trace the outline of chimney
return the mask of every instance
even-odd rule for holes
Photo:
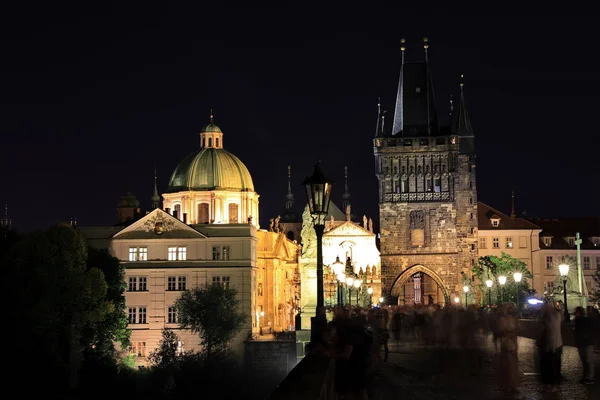
[[[168,214],[170,214],[170,208],[165,208],[165,212]]]

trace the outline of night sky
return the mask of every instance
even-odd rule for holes
[[[287,164],[291,164],[298,211],[305,202],[300,184],[316,160],[322,160],[324,172],[336,181],[332,198],[341,205],[344,165],[349,169],[354,214],[371,216],[378,226],[377,190],[372,143],[376,122],[377,98],[392,113],[400,65],[400,38],[407,38],[406,61],[423,60],[422,37],[429,37],[429,58],[440,119],[447,123],[449,94],[458,95],[460,73],[465,74],[465,92],[476,138],[478,199],[509,214],[511,190],[515,189],[517,210],[531,216],[560,217],[600,215],[598,111],[600,107],[600,81],[596,49],[599,37],[596,15],[570,16],[565,8],[553,16],[464,16],[459,9],[386,9],[376,0],[359,9],[311,7],[301,1],[305,8],[180,8],[164,3],[78,3],[60,6],[59,2],[4,4],[0,23],[1,37],[0,202],[7,203],[14,227],[24,232],[76,217],[80,225],[108,225],[116,223],[116,203],[128,189],[137,195],[143,209],[148,209],[153,188],[153,169],[158,168],[159,192],[166,189],[171,172],[183,157],[199,147],[199,129],[208,122],[211,107],[224,134],[224,146],[248,166],[260,197],[261,225],[284,210],[287,181]]]

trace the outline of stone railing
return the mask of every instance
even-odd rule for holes
[[[309,353],[295,366],[267,399],[270,400],[332,400],[336,399],[334,384],[335,362],[328,356],[313,353]]]

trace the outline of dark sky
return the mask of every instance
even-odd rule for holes
[[[383,2],[371,1],[362,8],[323,8],[326,2],[274,8],[197,7],[184,9],[164,3],[78,3],[60,6],[60,2],[28,3],[3,7],[0,23],[1,35],[0,201],[8,204],[13,223],[22,232],[77,217],[80,225],[114,224],[117,200],[130,188],[148,209],[153,187],[153,167],[157,166],[160,192],[166,188],[170,174],[181,158],[199,147],[199,129],[207,123],[211,107],[224,134],[224,146],[248,166],[260,197],[261,224],[284,210],[287,164],[292,165],[297,205],[305,200],[299,184],[319,158],[326,174],[337,181],[333,196],[341,204],[344,165],[348,165],[354,214],[371,216],[377,222],[378,211],[372,140],[375,128],[377,96],[392,111],[400,65],[399,38],[407,37],[406,60],[423,60],[422,37],[430,37],[429,58],[441,120],[447,119],[449,93],[458,94],[459,74],[465,73],[465,91],[476,138],[478,199],[509,213],[511,190],[515,189],[518,211],[534,216],[569,216],[600,215],[598,111],[600,107],[597,15],[570,16],[568,9],[557,10],[554,16],[540,16],[521,8],[522,16],[476,16],[457,9],[416,9],[384,8]]]

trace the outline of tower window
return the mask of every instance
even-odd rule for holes
[[[208,147],[212,147],[212,138],[208,138]]]
[[[215,138],[215,147],[217,147],[218,149],[219,145],[219,138]]]
[[[237,223],[239,222],[238,213],[238,204],[234,203],[230,203],[228,206],[229,220],[230,223]]]

